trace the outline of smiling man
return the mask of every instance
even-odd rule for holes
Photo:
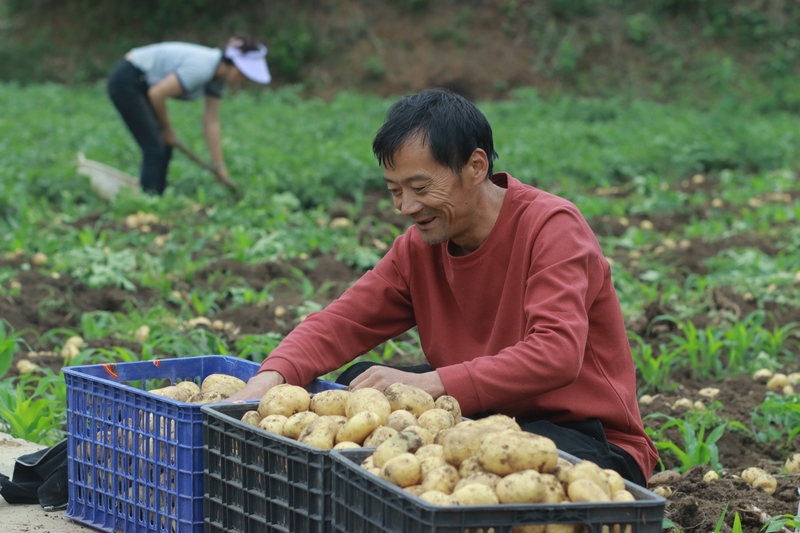
[[[391,107],[373,143],[373,150],[384,171],[384,179],[396,206],[414,224],[398,238],[384,258],[324,311],[309,315],[265,360],[260,371],[234,399],[258,398],[277,383],[307,384],[315,378],[337,368],[416,325],[428,364],[399,368],[360,362],[348,368],[338,379],[355,389],[370,387],[383,390],[392,383],[403,382],[423,388],[436,397],[446,394],[456,397],[465,416],[475,418],[498,412],[515,417],[523,429],[552,438],[560,449],[617,471],[626,478],[643,486],[657,461],[657,452],[644,430],[636,397],[634,364],[609,266],[592,231],[574,204],[521,182],[506,173],[493,174],[494,150],[491,127],[482,113],[464,98],[439,89],[405,97]]]

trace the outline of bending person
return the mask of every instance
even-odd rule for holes
[[[238,85],[247,80],[266,85],[271,79],[266,60],[267,49],[264,45],[244,36],[230,37],[225,50],[180,42],[167,42],[148,45],[130,50],[110,74],[107,85],[109,96],[144,154],[139,177],[142,191],[161,195],[166,188],[168,168],[176,138],[167,110],[167,99],[194,100],[204,95],[203,131],[217,179],[222,183],[230,183],[230,177],[225,166],[221,144],[221,130],[219,116],[220,103],[226,85]]]
[[[409,369],[365,364],[354,364],[339,377],[353,389],[369,387],[382,390],[396,381],[418,386],[436,397],[447,394],[457,399],[465,416],[476,418],[493,412],[514,416],[523,429],[552,438],[560,449],[614,470],[633,482],[644,486],[657,461],[657,451],[644,429],[636,394],[635,367],[609,265],[591,229],[575,204],[523,183],[504,172],[493,174],[494,149],[491,126],[475,105],[447,91],[433,90],[405,97],[392,106],[373,143],[373,150],[384,171],[384,180],[396,207],[414,222],[378,263],[326,309],[310,315],[277,346],[245,388],[230,399],[258,398],[279,383],[304,385],[416,325],[427,364]]]

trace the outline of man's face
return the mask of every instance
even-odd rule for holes
[[[461,237],[465,236],[471,231],[470,214],[472,203],[469,190],[461,176],[448,167],[434,161],[427,146],[423,146],[417,138],[413,138],[395,153],[393,166],[384,168],[384,177],[396,208],[413,221],[424,241],[430,245],[441,244],[450,239],[458,245]]]

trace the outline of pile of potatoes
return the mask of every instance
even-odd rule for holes
[[[413,431],[406,429],[377,447],[373,454],[361,462],[363,468],[432,504],[441,506],[581,502],[633,501],[634,497],[625,487],[623,478],[613,470],[602,469],[593,462],[583,461],[573,464],[559,456],[555,443],[549,438],[523,431],[513,419],[504,415],[494,415],[475,421],[465,420],[451,428],[438,431],[430,443]]]
[[[199,387],[194,381],[186,380],[180,382],[175,385],[149,390],[150,393],[182,402],[193,404],[203,404],[223,401],[245,387],[246,383],[242,380],[236,377],[220,373],[207,375]]]
[[[461,421],[461,412],[457,401],[449,396],[442,396],[435,401],[430,394],[419,388],[399,383],[386,387],[384,392],[369,388],[352,391],[332,389],[312,395],[302,387],[285,384],[274,387],[261,398],[258,409],[244,413],[242,421],[271,432],[323,450],[378,446],[404,430],[411,431],[432,442],[434,435],[441,430],[451,428]]]

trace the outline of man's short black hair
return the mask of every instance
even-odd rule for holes
[[[491,126],[485,116],[470,101],[445,89],[432,89],[417,94],[404,96],[388,110],[385,122],[376,135],[372,146],[374,154],[382,166],[392,166],[394,154],[411,139],[418,135],[423,145],[428,145],[433,160],[448,167],[457,173],[461,171],[476,148],[480,148],[486,152],[489,162],[487,178],[492,175],[492,163],[498,156],[494,149]]]

